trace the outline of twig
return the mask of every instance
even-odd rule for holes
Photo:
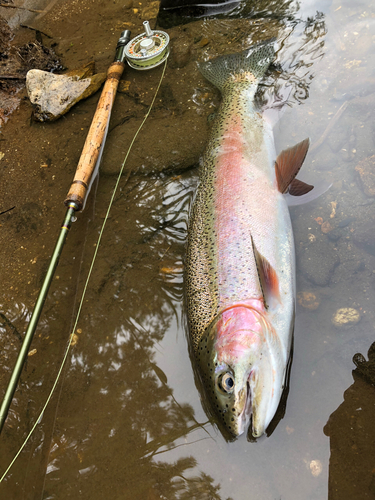
[[[0,212],[0,215],[2,215],[14,209],[16,207],[14,206],[2,212]]]
[[[0,80],[5,79],[11,79],[22,80],[26,79],[26,75],[11,75],[7,74],[9,75],[0,75]]]
[[[344,112],[348,105],[348,101],[345,101],[338,110],[334,116],[329,123],[327,127],[318,141],[314,143],[310,149],[310,153],[311,153],[321,147],[321,146],[324,142],[328,136],[334,126]]]
[[[9,8],[24,10],[31,12],[37,13],[41,13],[45,11],[41,10],[36,10],[23,7],[11,5],[1,3],[0,6],[0,7]]]
[[[10,320],[8,320],[6,316],[2,313],[0,313],[0,317],[5,321],[2,323],[1,324],[0,322],[1,326],[6,325],[10,327],[13,331],[14,335],[15,334],[21,343],[23,340],[22,336],[18,331],[16,327],[12,324]]]
[[[34,28],[30,26],[24,24],[20,24],[20,27],[27,29],[29,29],[36,32],[37,34],[40,33],[50,39],[53,38],[52,36],[36,28]],[[43,10],[42,12],[44,12]],[[77,38],[79,38],[78,36]]]

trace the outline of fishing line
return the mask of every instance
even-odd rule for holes
[[[45,403],[37,419],[23,443],[8,467],[0,479],[0,483],[1,483],[25,447],[38,424],[41,420],[46,409],[53,395],[58,383],[69,353],[72,340],[78,323],[84,300],[93,269],[96,259],[102,237],[114,200],[128,157],[132,148],[152,109],[166,71],[167,61],[165,60],[162,73],[152,101],[146,114],[135,134],[131,142],[121,166],[109,204],[104,219],[102,226],[100,230],[95,249],[83,290],[81,299],[78,308],[76,319],[73,326],[62,362],[53,385]],[[124,181],[126,184],[129,179],[132,169],[130,169]]]

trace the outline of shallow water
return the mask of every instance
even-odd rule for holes
[[[333,1],[278,2],[278,18],[205,20],[170,30],[172,52],[156,105],[132,150],[104,233],[68,360],[58,388],[34,434],[0,487],[1,498],[36,499],[84,498],[143,499],[250,499],[323,500],[375,498],[373,409],[375,404],[374,387],[354,369],[352,358],[358,351],[365,355],[374,340],[375,256],[374,169],[375,31],[375,8],[368,2]],[[291,208],[297,256],[297,310],[289,393],[284,417],[274,425],[272,434],[251,443],[245,435],[230,443],[225,440],[211,418],[204,414],[189,355],[183,297],[183,263],[188,213],[198,179],[197,167],[220,96],[198,73],[194,62],[231,49],[240,50],[252,41],[277,35],[279,41],[278,66],[264,81],[264,101],[276,92],[289,100],[274,130],[277,151],[310,137],[311,147],[300,176],[311,184],[333,184],[327,192],[311,203]],[[94,96],[76,106],[66,117],[53,124],[30,123],[31,108],[26,99],[0,132],[2,209],[17,206],[0,219],[2,285],[1,312],[9,322],[2,325],[0,387],[5,388],[20,342],[17,334],[25,330],[64,212],[63,203],[99,96]],[[145,73],[126,70],[124,79],[130,81],[130,90],[117,96],[100,175],[85,209],[71,229],[32,347],[37,352],[29,357],[8,421],[0,438],[0,474],[4,471],[37,418],[59,369],[116,176],[131,140],[146,111],[161,74],[161,68]],[[54,3],[48,14],[27,22],[52,36],[69,70],[94,57],[101,72],[109,65],[125,18],[134,36],[139,33],[151,2],[125,10],[121,3],[71,2]],[[354,308],[361,319],[354,325],[335,326],[331,320],[339,308]],[[315,310],[306,309],[303,292],[314,294]],[[258,13],[273,9],[273,2],[256,2]]]

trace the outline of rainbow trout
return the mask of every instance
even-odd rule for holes
[[[305,158],[309,145],[308,139],[283,152],[276,158],[272,129],[253,102],[258,83],[275,57],[273,42],[269,40],[241,53],[219,57],[200,65],[201,73],[221,90],[222,103],[213,127],[201,168],[201,175],[190,217],[185,271],[189,332],[199,374],[211,407],[231,434],[237,436],[245,431],[252,416],[252,435],[257,438],[263,434],[273,418],[278,407],[284,386],[294,326],[295,302],[295,259],[292,227],[287,203],[283,194],[299,196],[314,188],[295,178]]]

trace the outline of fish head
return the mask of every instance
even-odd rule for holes
[[[221,311],[211,323],[198,344],[197,357],[201,379],[212,408],[225,428],[235,437],[244,433],[252,420],[252,435],[259,438],[265,431],[276,412],[282,393],[286,369],[277,360],[278,339],[266,317],[266,310],[257,303],[258,308],[244,304],[239,304]]]

